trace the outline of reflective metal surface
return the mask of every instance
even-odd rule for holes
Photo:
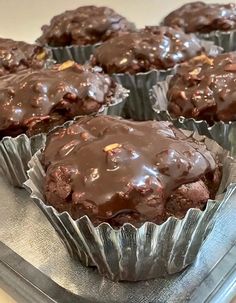
[[[219,31],[215,31],[208,33],[197,33],[197,34],[201,39],[208,40],[214,42],[214,44],[218,45],[221,47],[223,47],[225,52],[235,51],[236,47],[236,30],[232,30],[227,32]]]

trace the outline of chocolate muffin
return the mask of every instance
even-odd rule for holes
[[[0,85],[0,102],[1,106],[0,115],[0,137],[7,136],[16,136],[22,133],[25,133],[30,136],[42,132],[46,132],[54,126],[61,124],[70,119],[78,115],[84,115],[96,113],[104,106],[108,106],[121,100],[124,95],[124,89],[119,85],[114,83],[112,79],[108,76],[97,72],[91,68],[86,67],[79,65],[72,61],[68,61],[61,65],[56,65],[49,69],[35,71],[28,69],[15,74],[8,75],[1,78]]]
[[[214,198],[221,179],[221,166],[218,162],[216,155],[208,151],[204,143],[197,141],[191,136],[187,136],[168,122],[149,121],[145,122],[135,122],[109,116],[98,116],[96,117],[84,117],[69,126],[55,130],[48,136],[45,149],[42,156],[42,163],[46,171],[45,184],[45,197],[48,204],[54,206],[59,212],[68,211],[74,220],[86,214],[96,226],[104,221],[109,223],[114,227],[119,227],[128,222],[138,226],[145,222],[149,221],[160,224],[170,216],[182,218],[190,207],[203,209],[209,198]]]
[[[177,72],[170,81],[167,94],[168,104],[168,109],[171,115],[176,117],[183,116],[189,118],[194,118],[198,120],[206,120],[209,124],[213,124],[216,121],[222,121],[227,122],[236,120],[236,52],[222,54],[214,58],[209,58],[205,56],[201,56],[179,67]]]
[[[2,76],[10,73],[14,73],[28,68],[37,69],[44,67],[46,61],[49,57],[49,54],[47,50],[40,46],[35,44],[31,44],[21,41],[15,41],[11,39],[0,38],[0,76]]]
[[[49,25],[44,25],[42,28],[43,34],[37,41],[44,45],[47,44],[52,47],[74,45],[85,45],[94,44],[105,41],[116,35],[118,35],[123,32],[129,31],[133,31],[135,28],[134,24],[129,22],[126,18],[120,15],[110,8],[93,6],[83,6],[73,10],[66,11],[52,18]]]
[[[182,6],[178,9],[172,12],[167,16],[165,18],[163,24],[167,26],[178,27],[182,28],[186,33],[192,33],[196,32],[203,33],[207,33],[218,30],[224,31],[235,30],[236,28],[236,3],[222,4],[205,4],[207,3],[197,1],[197,2],[188,3]]]
[[[116,37],[104,43],[95,50],[92,60],[92,64],[101,66],[105,72],[110,74],[115,73],[128,73],[133,74],[141,72],[146,72],[153,69],[158,69],[165,70],[173,67],[177,64],[185,61],[199,54],[204,51],[198,38],[193,35],[187,35],[181,30],[168,27],[156,26],[151,27],[147,27],[138,32],[125,34],[119,37]]]

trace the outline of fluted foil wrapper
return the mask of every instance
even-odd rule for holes
[[[45,138],[45,135],[40,134],[29,138],[24,134],[22,134],[14,138],[10,137],[4,137],[0,142],[0,173],[5,177],[8,182],[14,186],[18,187],[22,187],[27,178],[28,163],[31,158],[36,151],[43,146],[37,144],[39,142],[38,138]],[[111,102],[108,106],[102,106],[97,115],[113,115],[120,116],[123,111],[124,106],[127,98],[129,94],[128,90],[118,86],[116,94]],[[77,119],[80,117],[76,117],[73,119]]]
[[[167,77],[174,74],[176,70],[177,66],[166,70],[158,70],[154,69],[150,71],[143,73],[139,73],[132,75],[130,73],[126,73],[112,74],[113,79],[124,87],[130,90],[130,94],[124,108],[123,116],[139,121],[150,120],[154,118],[153,116],[152,103],[150,99],[150,90],[156,83],[160,81],[164,81]],[[202,46],[205,48],[207,54],[211,56],[215,56],[222,52],[222,48],[214,45],[213,42],[207,41],[201,41]]]
[[[43,50],[46,52],[47,59],[45,60],[43,68],[47,69],[50,68],[56,63],[54,59],[53,60],[53,55],[51,50],[46,47],[45,46]]]
[[[153,113],[151,104],[149,96],[149,91],[153,86],[156,82],[160,81],[165,80],[167,76],[175,73],[175,69],[174,68],[170,69],[161,71],[157,70],[152,70],[148,72],[144,73],[139,73],[132,75],[128,73],[120,74],[113,74],[112,76],[114,80],[130,90],[130,94],[123,112],[123,117],[131,118],[138,121],[151,120],[153,119]]]
[[[25,134],[21,134],[15,138],[9,137],[5,137],[1,140],[0,145],[0,171],[7,181],[14,186],[21,187],[23,183],[27,178],[28,163],[31,158],[36,151],[40,148],[45,136],[41,135],[42,134],[28,138]]]
[[[119,102],[114,102],[116,103],[111,104],[108,106],[103,106],[99,112],[97,113],[100,115],[106,115],[117,116],[121,116],[126,102],[126,98],[129,96],[128,91],[126,91],[126,96],[121,100],[120,98]]]
[[[219,31],[215,31],[208,33],[197,33],[196,35],[201,39],[214,42],[214,44],[219,46],[223,48],[225,52],[236,51],[236,30],[228,31],[227,32],[221,31],[217,30]]]
[[[234,121],[227,123],[221,121],[215,123],[211,126],[208,125],[207,121],[203,120],[196,120],[193,118],[186,118],[181,116],[177,118],[171,116],[167,109],[168,105],[167,93],[170,81],[173,76],[169,76],[165,81],[158,82],[150,91],[150,97],[152,105],[154,119],[161,121],[169,121],[173,123],[176,127],[191,131],[197,131],[201,135],[207,136],[209,138],[215,140],[219,144],[225,149],[229,150],[232,156],[236,156],[236,121]]]
[[[217,195],[216,200],[209,200],[204,211],[197,209],[189,209],[187,213],[183,219],[178,219],[174,217],[170,217],[167,221],[160,225],[148,222],[137,228],[130,224],[124,224],[120,229],[113,229],[108,223],[103,223],[95,227],[88,217],[84,216],[74,221],[67,212],[59,213],[51,206],[45,204],[43,184],[45,177],[45,172],[40,161],[42,150],[40,150],[34,155],[29,163],[30,169],[28,172],[29,178],[25,183],[26,189],[30,191],[33,200],[44,213],[61,237],[72,257],[80,261],[84,266],[95,266],[98,270],[100,274],[114,281],[121,280],[131,281],[146,280],[157,277],[161,277],[181,271],[194,261],[197,254],[204,240],[211,231],[217,217],[218,210],[223,207],[235,189],[236,171],[235,161],[231,158],[227,156],[227,152],[220,147],[217,143],[196,133],[183,131],[186,133],[193,136],[198,140],[203,140],[211,151],[216,152],[223,163],[223,177]],[[42,146],[44,145],[45,137],[42,142]]]
[[[57,63],[62,63],[68,60],[72,60],[80,64],[85,64],[88,60],[89,62],[90,57],[94,52],[95,49],[100,45],[102,44],[98,43],[97,44],[91,45],[80,45],[82,46],[75,45],[60,47],[52,47],[48,46],[48,47],[52,52],[54,61],[55,59]]]

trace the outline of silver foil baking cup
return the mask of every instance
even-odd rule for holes
[[[44,52],[45,50],[48,57],[45,61],[44,66],[45,69],[51,68],[56,62],[53,58],[53,55],[51,50],[45,47],[44,48]]]
[[[114,229],[107,223],[103,223],[95,227],[88,217],[84,216],[77,220],[73,220],[68,212],[59,213],[51,206],[44,204],[44,188],[45,172],[40,161],[42,150],[39,151],[34,155],[29,163],[30,169],[28,172],[29,178],[25,183],[26,189],[31,192],[31,197],[38,206],[44,213],[61,237],[72,256],[86,266],[95,266],[102,275],[114,281],[121,280],[132,281],[145,280],[158,277],[161,277],[181,271],[194,261],[197,254],[203,242],[212,229],[217,216],[217,210],[223,207],[234,191],[236,185],[233,183],[236,179],[236,164],[233,158],[228,157],[226,152],[215,142],[196,133],[182,131],[198,140],[204,140],[208,148],[219,155],[219,160],[223,162],[223,174],[220,186],[217,195],[216,200],[209,200],[204,211],[197,209],[190,208],[183,219],[178,219],[174,217],[170,217],[167,221],[160,225],[148,222],[137,228],[130,224],[124,224],[120,229]]]
[[[11,185],[18,187],[22,187],[23,183],[27,180],[28,163],[32,156],[36,151],[43,146],[37,144],[42,140],[37,138],[45,138],[45,135],[39,135],[33,136],[29,139],[24,133],[14,138],[8,136],[3,138],[0,142],[0,172],[6,179]],[[122,87],[118,85],[115,95],[109,106],[102,106],[97,114],[102,115],[113,115],[120,116],[122,112],[127,98],[129,94],[127,90]],[[76,117],[73,119],[77,119],[81,117]]]
[[[149,91],[156,82],[164,80],[167,76],[175,73],[175,68],[165,70],[152,70],[148,72],[144,73],[138,73],[132,76],[130,73],[116,74],[112,74],[112,78],[123,86],[129,89],[130,93],[123,112],[123,117],[130,118],[138,121],[149,120],[153,119],[153,113],[152,108],[149,97]]]
[[[236,51],[236,30],[228,31],[227,32],[221,31],[217,30],[219,31],[215,31],[208,33],[196,33],[196,34],[199,38],[204,40],[211,41],[216,45],[217,45],[223,48],[225,52]]]
[[[169,121],[173,123],[176,127],[191,131],[197,131],[201,135],[207,136],[208,138],[212,139],[222,146],[225,149],[229,150],[232,156],[236,156],[236,121],[232,121],[228,123],[222,121],[214,123],[211,127],[208,125],[207,121],[203,120],[196,120],[193,118],[186,118],[182,116],[177,118],[171,116],[167,109],[168,105],[167,93],[170,81],[173,76],[168,76],[165,81],[158,82],[150,91],[150,99],[152,104],[153,112],[153,116],[155,120],[162,121]]]
[[[124,107],[123,116],[138,121],[151,120],[155,117],[153,117],[152,103],[150,99],[150,90],[156,83],[160,81],[164,81],[169,75],[173,75],[175,73],[177,66],[166,70],[153,70],[143,73],[139,73],[132,75],[129,73],[124,73],[112,74],[113,79],[124,87],[130,90],[130,94]],[[222,48],[214,45],[213,42],[207,41],[201,41],[202,46],[205,48],[206,52],[209,56],[215,56],[222,52]]]
[[[54,47],[46,46],[52,51],[53,57],[53,59],[58,63],[62,63],[68,60],[72,60],[75,61],[80,64],[83,64],[89,61],[90,57],[94,52],[95,49],[100,45],[102,44],[98,43],[97,44],[91,45],[80,45],[82,46],[75,45],[60,47]]]
[[[34,153],[40,148],[43,141],[45,137],[41,134],[28,138],[25,134],[21,134],[15,138],[9,137],[5,137],[1,140],[0,145],[0,172],[8,182],[14,186],[21,187],[23,183],[27,178],[28,163]],[[41,143],[38,145],[39,141]]]

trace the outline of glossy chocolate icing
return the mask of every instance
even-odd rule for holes
[[[21,41],[15,41],[10,39],[0,38],[0,76],[2,76],[10,73],[14,73],[20,70],[29,68],[38,69],[43,67],[47,58],[48,60],[48,54],[46,50],[40,46],[35,44],[29,44],[25,42]]]
[[[114,36],[123,32],[136,30],[134,24],[129,22],[126,18],[120,15],[113,10],[106,7],[87,6],[83,6],[73,10],[67,11],[52,18],[49,25],[44,25],[42,28],[43,34],[37,41],[44,45],[47,44],[51,46],[81,45],[94,44],[104,41]]]
[[[132,74],[139,72],[145,72],[154,69],[166,69],[174,67],[178,63],[183,62],[201,53],[203,50],[199,40],[195,35],[188,35],[181,31],[183,30],[178,30],[166,27],[160,27],[155,26],[151,27],[147,27],[144,29],[134,33],[129,33],[109,40],[96,49],[92,60],[92,64],[101,66],[106,73],[121,73],[128,72]]]
[[[14,136],[27,131],[42,121],[50,123],[50,119],[53,117],[63,122],[78,115],[90,114],[96,112],[105,104],[113,102],[116,95],[120,97],[118,93],[120,86],[115,84],[109,76],[94,71],[90,69],[77,64],[72,61],[67,61],[61,65],[57,65],[50,69],[36,71],[28,70],[2,77],[0,83],[0,102],[1,106],[0,115],[0,136],[10,135]]]
[[[85,117],[68,127],[52,132],[48,137],[42,160],[46,170],[45,193],[47,202],[60,211],[67,211],[76,219],[87,214],[94,223],[109,222],[116,226],[128,221],[137,225],[145,221],[162,222],[170,215],[166,201],[171,200],[178,216],[179,206],[186,212],[188,208],[195,206],[194,199],[203,206],[209,197],[208,189],[202,180],[209,174],[214,174],[217,167],[215,156],[207,150],[205,144],[185,135],[168,122],[149,121],[145,122],[135,122],[111,116],[99,116],[95,117]],[[191,194],[182,198],[180,190],[186,184],[191,186],[185,189]],[[192,195],[193,200],[189,202],[186,197]],[[172,199],[176,191],[178,200]]]
[[[191,2],[193,3],[188,3],[182,6],[178,9],[170,13],[164,20],[164,25],[169,26],[175,27],[177,26],[183,29],[185,32],[190,33],[196,32],[207,33],[217,30],[225,31],[232,30],[236,29],[236,3],[222,4],[207,4],[203,2]]]
[[[236,53],[232,52],[233,53],[226,53],[218,56],[213,59],[202,56],[179,67],[177,74],[170,80],[169,89],[167,93],[167,97],[169,101],[168,109],[171,114],[175,116],[184,116],[189,118],[192,117],[199,120],[205,120],[212,124],[216,121],[220,121],[221,120],[226,122],[236,120]]]

